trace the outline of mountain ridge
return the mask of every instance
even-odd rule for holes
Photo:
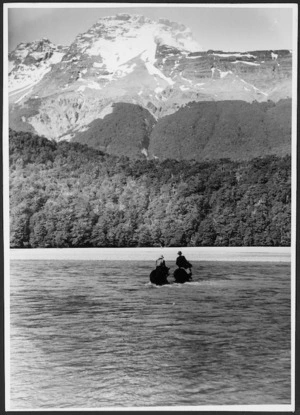
[[[241,100],[249,103],[272,101],[276,103],[283,99],[290,99],[292,95],[292,51],[284,50],[242,52],[202,51],[193,39],[191,31],[183,25],[163,19],[156,21],[138,15],[120,14],[100,19],[87,31],[78,35],[69,47],[55,46],[47,39],[30,43],[22,43],[8,56],[11,67],[9,75],[10,127],[20,131],[30,131],[57,141],[64,140],[68,141],[81,139],[86,142],[92,133],[89,129],[93,126],[93,133],[95,137],[96,126],[107,122],[106,116],[110,119],[113,106],[126,104],[136,106],[129,121],[135,119],[136,124],[128,129],[138,129],[141,121],[136,115],[138,106],[145,109],[146,118],[154,117],[156,123],[173,114],[178,115],[178,111],[193,102],[216,102]],[[130,136],[127,136],[126,154],[130,154]],[[132,145],[133,156],[136,157],[136,146]],[[141,146],[139,151],[145,155],[145,147]],[[197,133],[201,135],[201,124]],[[155,147],[150,142],[150,150]],[[142,142],[143,138],[139,137],[138,142]],[[106,136],[99,141],[107,140]]]

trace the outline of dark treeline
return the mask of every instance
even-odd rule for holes
[[[235,162],[226,159],[204,162],[166,160],[138,161],[109,155],[80,144],[63,142],[57,143],[30,134],[10,131],[10,217],[11,247],[92,247],[157,246],[161,244],[170,246],[290,246],[291,217],[290,206],[291,180],[291,156],[281,158],[270,156],[245,162]]]

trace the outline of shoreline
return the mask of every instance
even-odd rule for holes
[[[102,261],[106,260],[115,261],[151,261],[156,260],[158,256],[164,255],[166,261],[173,261],[177,256],[179,250],[191,261],[232,261],[237,262],[241,261],[256,262],[291,262],[291,247],[185,247],[159,247],[151,248],[143,247],[141,248],[50,248],[10,249],[9,254],[10,260],[85,260],[89,261],[96,260]]]

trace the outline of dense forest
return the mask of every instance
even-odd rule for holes
[[[270,156],[241,162],[224,159],[206,162],[166,160],[132,160],[107,154],[78,143],[55,142],[27,133],[10,131],[10,217],[11,247],[96,247],[175,246],[289,246],[291,226],[291,156],[280,157]]]
[[[181,160],[185,159],[201,161],[207,159],[212,160],[226,157],[236,160],[248,160],[258,157],[270,155],[284,156],[291,153],[291,116],[292,106],[291,99],[285,99],[275,103],[271,101],[265,102],[249,102],[234,100],[229,101],[191,102],[174,113],[159,119],[151,132],[148,150],[149,155],[158,155],[161,160],[169,158]]]

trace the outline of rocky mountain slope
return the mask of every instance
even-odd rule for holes
[[[69,47],[57,47],[47,40],[20,45],[9,56],[10,71],[9,76],[10,127],[19,131],[31,131],[55,140],[72,140],[84,142],[112,153],[122,153],[134,156],[146,154],[149,148],[149,155],[168,157],[163,149],[171,136],[164,136],[165,126],[174,117],[181,119],[183,107],[193,101],[202,103],[208,108],[204,112],[211,113],[210,101],[223,101],[215,108],[225,116],[231,116],[235,104],[230,105],[231,111],[219,110],[225,101],[240,100],[250,103],[254,101],[263,102],[270,100],[274,102],[291,97],[292,52],[287,50],[239,52],[203,51],[193,39],[190,31],[185,26],[162,19],[156,22],[142,16],[123,14],[101,19],[85,33],[79,34]],[[194,122],[195,136],[202,137],[207,133],[201,131],[203,123]],[[184,136],[180,135],[181,146],[186,147]],[[203,157],[194,145],[197,159]],[[286,122],[290,123],[290,117],[286,109]],[[121,136],[123,144],[118,150]],[[190,105],[185,111],[192,111]],[[151,131],[157,120],[157,127]],[[179,157],[186,157],[183,151]],[[122,138],[122,130],[126,131]]]
[[[27,89],[31,88],[35,85],[51,70],[53,65],[59,63],[67,50],[61,46],[56,46],[47,39],[42,39],[41,41],[37,41],[30,43],[20,43],[15,50],[9,54],[8,64],[9,62],[9,80],[8,84],[11,102],[18,101],[20,97],[24,94]]]

